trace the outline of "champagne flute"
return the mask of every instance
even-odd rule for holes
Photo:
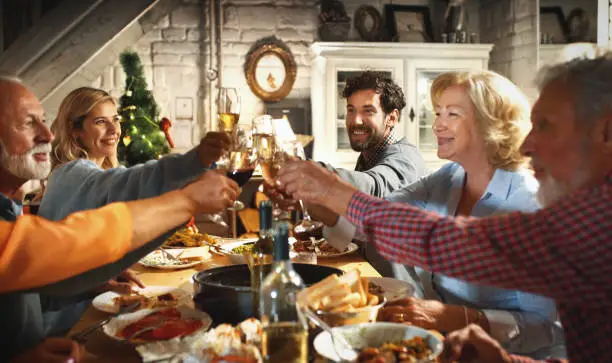
[[[241,98],[237,89],[232,87],[223,87],[219,89],[217,101],[218,125],[218,129],[227,133],[234,142],[235,129],[239,119],[241,103]],[[215,164],[217,169],[227,169],[231,159],[231,157],[229,152],[221,156],[219,160]],[[227,223],[224,220],[222,213],[208,214],[209,219],[213,222],[224,227],[228,227]],[[244,206],[240,201],[234,201],[234,207],[238,207],[242,204],[242,209]]]
[[[217,103],[217,110],[219,122],[219,129],[229,133],[233,133],[236,126],[238,124],[240,112],[241,100],[238,90],[236,88],[228,87],[220,87]]]
[[[321,233],[322,233],[323,223],[312,219],[307,210],[302,200],[298,200],[303,214],[303,219],[294,228],[294,234],[297,239],[310,239],[306,237],[315,237],[319,238]],[[283,158],[276,161],[276,163],[280,169],[288,157],[296,157],[302,160],[306,160],[304,149],[301,143],[297,141],[285,142],[281,147]]]
[[[217,102],[218,123],[219,129],[227,133],[232,141],[235,142],[235,132],[239,119],[241,103],[241,99],[237,89],[230,87],[221,87],[219,91]],[[229,153],[225,153],[216,163],[217,167],[222,167],[227,165],[230,161],[230,157]]]

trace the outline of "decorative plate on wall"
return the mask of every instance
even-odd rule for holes
[[[363,5],[356,10],[354,18],[356,28],[361,38],[367,41],[377,41],[381,40],[382,22],[381,15],[377,9],[370,5]]]
[[[294,84],[296,77],[296,64],[289,48],[280,40],[275,37],[267,37],[256,42],[247,55],[244,69],[247,82],[252,92],[264,101],[271,102],[279,101],[285,98],[291,90]]]

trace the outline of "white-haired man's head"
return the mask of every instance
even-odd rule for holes
[[[32,179],[45,179],[51,170],[50,155],[53,136],[46,123],[43,108],[36,96],[24,86],[20,82],[17,78],[4,75],[0,75],[0,175],[8,173],[18,179],[25,181]]]
[[[548,205],[574,191],[600,183],[612,170],[612,101],[612,54],[607,54],[593,59],[576,59],[547,68],[540,75],[539,84],[541,92],[531,112],[532,129],[520,149],[525,155],[531,157],[536,178],[541,182],[538,198],[543,205]]]

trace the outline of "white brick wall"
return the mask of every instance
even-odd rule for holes
[[[246,55],[254,42],[262,38],[275,35],[286,43],[293,53],[297,66],[297,77],[293,88],[287,98],[309,98],[310,80],[310,56],[309,46],[315,39],[318,9],[314,1],[307,0],[245,1],[222,1],[222,13],[223,21],[221,50],[223,59],[222,82],[223,86],[234,86],[239,88],[241,93],[243,102],[241,116],[241,122],[250,123],[252,118],[262,113],[265,107],[262,101],[252,94],[246,82],[243,68]]]
[[[161,115],[168,117],[178,124],[173,129],[175,140],[181,147],[179,151],[185,150],[198,141],[201,133],[210,129],[209,118],[206,92],[208,84],[205,74],[209,62],[208,1],[182,0],[181,4],[164,17],[131,48],[139,53],[143,63],[147,80],[161,109]],[[273,35],[284,41],[293,53],[297,66],[296,83],[287,98],[309,98],[310,88],[310,44],[317,39],[317,27],[319,8],[316,0],[222,0],[222,31],[221,36],[222,66],[222,85],[239,87],[243,101],[241,122],[247,123],[264,111],[264,103],[252,94],[246,82],[243,69],[246,54],[256,40]],[[477,1],[468,1],[468,32],[478,32],[481,41],[486,42],[486,35],[490,33],[494,38],[505,45],[494,50],[495,62],[493,68],[515,80],[511,63],[519,54],[519,46],[526,43],[525,27],[532,15],[528,3],[532,0],[482,0],[481,3],[503,3],[499,6],[481,4]],[[362,5],[373,5],[383,14],[384,5],[390,3],[404,5],[429,5],[434,34],[438,40],[443,21],[444,5],[436,0],[344,0],[348,15],[353,18],[356,9]],[[125,77],[117,59],[115,64],[101,71],[99,77],[95,78],[94,85],[110,90],[113,95],[120,96],[123,90]],[[175,102],[179,98],[192,98],[194,120],[176,120]],[[479,7],[492,9],[484,19],[479,14]],[[359,40],[359,34],[352,28],[348,40]],[[513,25],[517,34],[504,38],[501,34],[511,32]],[[515,25],[514,13],[519,21]]]
[[[538,94],[533,83],[537,68],[537,50],[539,37],[537,33],[538,9],[537,1],[529,0],[482,0],[480,6],[480,30],[482,42],[495,44],[491,54],[489,68],[507,77],[517,84],[533,100]]]
[[[202,40],[202,29],[207,29],[208,20],[204,16],[208,5],[199,0],[183,0],[179,6],[174,9],[166,16],[162,17],[160,21],[134,45],[128,48],[136,51],[140,55],[149,87],[153,92],[156,100],[161,109],[160,116],[169,117],[174,123],[172,131],[177,147],[177,151],[184,151],[192,147],[199,139],[201,126],[197,124],[203,121],[203,117],[199,114],[201,77],[200,64],[207,65],[209,35],[207,33]],[[118,59],[115,64],[104,69],[93,85],[109,90],[114,96],[119,97],[123,92],[125,85],[125,76]],[[191,98],[193,107],[193,118],[177,120],[175,107],[177,98]],[[206,62],[201,61],[201,57],[206,57]]]

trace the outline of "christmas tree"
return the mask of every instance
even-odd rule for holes
[[[153,159],[158,159],[162,155],[169,152],[171,140],[168,131],[171,122],[165,118],[159,121],[159,108],[152,94],[148,88],[140,58],[136,52],[126,51],[120,55],[120,61],[126,76],[125,92],[120,99],[120,113],[123,119],[122,128],[122,139],[119,144],[118,153],[119,161],[127,167]]]

